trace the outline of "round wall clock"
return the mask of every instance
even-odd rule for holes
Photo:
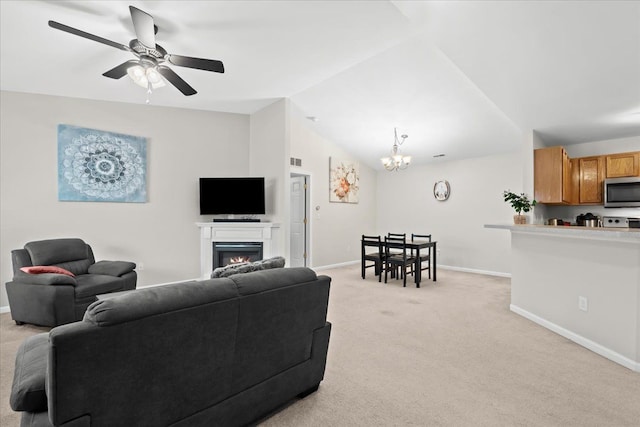
[[[450,194],[450,184],[445,180],[438,180],[434,185],[433,193],[435,198],[439,201],[444,201],[448,199]]]

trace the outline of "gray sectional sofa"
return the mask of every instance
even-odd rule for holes
[[[255,422],[297,396],[304,396],[316,390],[324,376],[331,326],[326,320],[330,283],[331,279],[306,268],[282,268],[235,275],[230,277],[144,288],[95,302],[88,309],[82,321],[56,327],[48,333],[33,336],[23,343],[16,357],[16,368],[10,403],[13,409],[23,411],[22,426],[240,426]]]

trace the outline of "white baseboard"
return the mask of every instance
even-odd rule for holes
[[[479,274],[502,277],[506,277],[511,278],[511,273],[498,272],[494,271],[487,270],[475,269],[437,264],[437,269],[440,269],[456,271]],[[342,267],[361,263],[360,260],[356,260],[340,263],[316,267],[311,267],[314,271],[319,271]]]
[[[626,357],[612,350],[571,331],[564,328],[556,324],[546,320],[519,307],[511,304],[509,310],[528,319],[588,349],[608,359],[636,372],[640,372],[640,363]]]
[[[181,283],[195,281],[199,281],[204,279],[199,278],[195,278],[193,279],[187,279],[169,282],[154,284],[152,284],[139,286],[138,285],[136,289],[140,289],[144,288],[161,286],[173,284],[177,283]]]
[[[315,272],[325,270],[342,267],[356,264],[360,264],[360,260],[354,260],[356,261],[351,261],[340,263],[322,266],[315,267],[311,267]]]
[[[441,269],[448,270],[464,272],[479,274],[494,276],[511,278],[511,273],[498,272],[494,271],[466,268],[462,267],[452,266],[437,264],[437,269]]]
[[[0,314],[5,313],[10,313],[10,307],[8,306],[0,306]]]

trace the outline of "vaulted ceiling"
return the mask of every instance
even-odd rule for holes
[[[308,124],[372,167],[381,168],[379,158],[388,154],[393,142],[393,128],[409,136],[401,148],[419,165],[440,160],[432,156],[446,153],[445,159],[459,159],[515,150],[522,141],[522,132],[536,130],[548,143],[568,144],[640,135],[640,2],[634,1],[130,1],[1,1],[0,86],[2,90],[55,95],[120,102],[145,104],[146,92],[126,77],[115,81],[100,74],[133,57],[131,53],[50,28],[47,23],[50,19],[125,45],[135,37],[128,6],[133,5],[152,15],[159,30],[155,38],[169,53],[223,60],[226,71],[220,74],[174,66],[170,67],[199,92],[188,98],[171,86],[157,89],[151,96],[151,105],[251,114],[281,98],[290,98],[303,115],[318,119]]]

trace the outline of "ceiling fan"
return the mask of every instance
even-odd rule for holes
[[[155,36],[158,30],[151,15],[133,6],[129,6],[131,16],[137,38],[130,41],[128,46],[103,38],[51,20],[47,22],[50,27],[133,53],[138,59],[127,61],[104,73],[105,77],[119,79],[128,74],[136,83],[150,90],[164,85],[163,77],[172,84],[186,96],[194,95],[198,92],[188,84],[171,69],[163,64],[167,62],[173,65],[215,72],[224,73],[224,64],[218,60],[204,59],[171,54],[167,53],[163,47],[157,44]]]

